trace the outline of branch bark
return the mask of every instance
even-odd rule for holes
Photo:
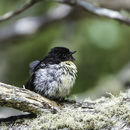
[[[34,34],[35,33],[43,29],[49,25],[57,21],[60,21],[64,19],[72,12],[72,8],[66,5],[60,4],[60,5],[55,7],[51,9],[46,13],[44,15],[37,17],[31,17],[23,18],[18,20],[12,25],[7,26],[7,27],[0,30],[0,43],[1,47],[0,49],[4,48],[6,45],[7,47],[8,41],[10,41],[16,38],[22,38],[28,35]]]
[[[94,101],[90,100],[92,99],[87,99],[83,101],[79,101],[75,103],[70,103],[64,102],[59,106],[54,102],[47,99],[35,93],[25,89],[1,83],[0,84],[0,105],[8,106],[19,109],[19,110],[26,111],[39,115],[37,118],[33,119],[23,119],[25,120],[20,119],[15,121],[9,121],[8,119],[7,125],[5,121],[5,124],[1,123],[0,126],[1,129],[17,129],[21,130],[32,129],[102,129],[121,129],[123,130],[130,129],[130,96],[130,90],[117,96],[116,97],[109,93],[107,98],[103,97]]]
[[[30,0],[21,7],[14,11],[7,12],[7,13],[0,17],[0,22],[2,22],[12,18],[17,15],[18,15],[26,10],[31,7],[35,4],[41,0]]]
[[[119,12],[103,8],[96,7],[89,3],[84,0],[52,0],[50,1],[54,1],[67,4],[66,6],[63,4],[51,9],[45,14],[41,16],[37,17],[29,17],[20,19],[16,21],[13,25],[9,25],[8,27],[1,29],[0,34],[0,39],[1,49],[7,45],[8,43],[8,41],[10,41],[16,38],[22,38],[28,35],[34,34],[40,30],[43,30],[45,26],[46,27],[52,23],[57,22],[55,21],[60,21],[68,17],[71,13],[72,12],[74,13],[72,7],[77,6],[85,10],[86,11],[99,16],[104,16],[113,19],[117,20],[128,25],[130,25],[130,18],[128,18],[120,14]],[[33,1],[34,3],[38,1],[36,0],[32,0],[29,2]],[[28,7],[28,8],[32,6],[31,2]],[[12,16],[9,19],[15,16],[16,15]],[[9,44],[11,43],[13,42],[9,42]],[[20,13],[22,13],[21,11]],[[6,18],[5,20],[7,20]],[[3,43],[4,41],[4,45]],[[68,6],[69,5],[71,6]]]
[[[96,15],[104,16],[110,18],[120,21],[126,24],[130,25],[130,18],[124,16],[120,13],[118,11],[110,10],[111,9],[97,7],[92,4],[88,2],[86,1],[88,0],[52,0],[54,1],[62,3],[65,3],[72,6],[78,6],[82,8],[87,11]],[[0,17],[0,22],[2,22],[11,18],[23,12],[27,9],[34,5],[35,4],[41,0],[31,0],[28,2],[24,4],[26,5],[24,5],[20,8],[14,11],[9,12]]]
[[[112,9],[117,10],[123,10],[121,9],[128,11],[130,11],[130,0],[84,0],[91,3],[92,4],[96,4],[100,6],[100,7]]]
[[[11,107],[22,111],[24,112],[28,112],[34,114],[39,114],[45,111],[49,111],[54,112],[56,111],[60,108],[55,102],[51,101],[50,100],[43,97],[38,94],[25,89],[24,88],[20,88],[13,86],[2,83],[0,83],[0,105],[3,106]]]
[[[90,13],[94,14],[98,16],[102,16],[117,20],[118,21],[119,21],[128,25],[130,25],[130,18],[127,17],[122,15],[122,14],[117,11],[111,10],[110,9],[97,7],[93,5],[88,2],[87,2],[84,0],[53,0],[61,3],[65,3],[72,6],[76,6],[80,7],[86,11]]]

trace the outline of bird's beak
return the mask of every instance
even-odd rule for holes
[[[70,53],[71,57],[71,61],[75,61],[75,59],[72,55],[78,51],[74,51]]]
[[[78,51],[75,51],[71,52],[71,54],[73,54],[77,52]]]

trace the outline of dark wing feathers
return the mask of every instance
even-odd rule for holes
[[[35,88],[34,83],[35,77],[35,73],[38,69],[43,68],[45,68],[46,64],[45,66],[44,62],[36,60],[37,61],[32,61],[34,62],[30,63],[29,67],[30,67],[31,76],[30,77],[25,84],[26,85],[24,85],[26,89],[28,89],[32,91],[34,91]]]
[[[25,86],[25,88],[30,90],[33,91],[34,91],[34,83],[33,85],[35,76],[34,72],[27,81],[24,86]]]
[[[32,62],[29,64],[30,71],[31,73],[34,72],[34,71],[36,67],[36,65],[37,67],[40,62],[41,61],[37,60]]]

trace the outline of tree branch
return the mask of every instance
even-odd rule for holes
[[[26,3],[21,7],[14,11],[11,11],[7,13],[2,16],[0,16],[0,22],[2,22],[12,18],[13,17],[23,12],[34,5],[36,3],[40,1],[41,0],[28,0],[27,3]]]
[[[39,114],[45,111],[49,111],[54,112],[58,110],[60,108],[55,102],[51,101],[50,100],[43,97],[38,94],[23,88],[20,88],[13,86],[2,83],[0,83],[0,105],[3,106],[11,107],[22,111],[27,112],[34,114]]]
[[[37,17],[29,17],[20,19],[16,21],[13,25],[9,25],[9,26],[0,30],[0,42],[1,46],[0,50],[1,49],[4,47],[8,44],[7,42],[16,38],[17,36],[18,38],[33,34],[37,32],[45,27],[46,27],[52,23],[57,22],[55,21],[60,21],[67,17],[72,11],[72,8],[66,5],[61,4],[57,6],[53,8],[52,8],[45,14],[41,16]]]
[[[72,6],[78,6],[85,10],[86,11],[87,11],[93,14],[100,16],[102,16],[117,20],[128,25],[130,25],[130,18],[124,16],[120,13],[117,11],[112,10],[104,8],[97,7],[89,3],[84,0],[53,0],[61,3],[65,3]]]
[[[130,11],[130,0],[84,0],[86,1],[92,3],[90,4],[95,4],[100,6],[100,7],[112,9],[117,10],[123,10],[121,9],[128,11]]]
[[[90,99],[86,99],[86,100],[82,102],[82,101],[74,103],[70,103],[64,102],[62,104],[62,108],[56,104],[56,103],[45,98],[41,96],[40,95],[30,91],[22,88],[18,88],[13,86],[1,83],[0,84],[0,105],[8,106],[19,109],[19,110],[26,111],[36,114],[37,114],[41,113],[34,119],[26,120],[23,115],[24,120],[20,119],[13,118],[14,122],[12,119],[8,118],[3,120],[3,119],[0,121],[8,121],[6,125],[1,123],[0,125],[0,129],[4,129],[6,127],[9,129],[18,129],[22,130],[31,129],[101,129],[99,130],[106,129],[119,129],[123,130],[130,129],[130,96],[130,90],[117,96],[113,96],[112,94],[107,94],[108,98],[103,97],[94,101]]]
[[[34,34],[35,33],[43,29],[52,23],[57,22],[55,21],[60,21],[68,17],[71,13],[72,11],[74,14],[72,6],[73,7],[74,5],[75,7],[77,6],[85,10],[86,11],[99,16],[103,16],[117,20],[128,25],[130,25],[130,18],[128,18],[120,14],[119,12],[103,8],[96,7],[89,3],[84,0],[50,0],[62,3],[66,3],[68,5],[63,4],[49,10],[48,12],[41,16],[37,17],[30,17],[24,18],[17,20],[14,24],[0,30],[0,42],[1,46],[0,49],[1,49],[9,44],[14,43],[16,42],[7,42],[17,38],[22,38],[28,35]],[[37,0],[30,0],[30,3],[24,7],[28,7],[35,3]],[[21,10],[20,8],[19,10]],[[5,20],[7,20],[6,18]],[[39,1],[41,0],[38,0]],[[69,5],[71,6],[68,6]]]
[[[112,10],[105,8],[96,7],[88,2],[84,0],[52,0],[54,1],[68,4],[72,6],[72,5],[77,6],[78,6],[91,13],[97,15],[103,16],[117,20],[129,25],[130,25],[130,18],[124,16],[120,13],[117,11]],[[2,22],[11,18],[21,13],[32,6],[36,3],[40,1],[41,0],[30,0],[30,1],[26,3],[20,8],[15,11],[12,11],[7,13],[0,17],[0,22]]]

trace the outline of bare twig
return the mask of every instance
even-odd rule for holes
[[[128,11],[130,11],[130,0],[84,0],[93,4],[99,5],[100,7],[112,9],[117,10],[123,10],[121,9]]]
[[[22,115],[10,116],[11,117],[4,118],[0,118],[0,123],[5,122],[13,122],[17,120],[18,120],[22,119],[20,120],[25,119],[29,119],[36,118],[38,116],[34,114],[24,114]]]
[[[14,40],[17,36],[18,38],[33,34],[37,32],[42,29],[45,29],[43,28],[48,26],[47,25],[51,24],[57,21],[60,21],[67,17],[72,11],[72,8],[66,5],[61,4],[51,9],[45,14],[41,16],[37,17],[31,17],[23,18],[18,20],[12,25],[7,26],[7,27],[0,30],[0,42],[1,46],[0,50],[1,49],[7,45],[7,41],[13,40],[14,37]],[[4,41],[4,45],[3,43]]]
[[[19,110],[21,110],[25,112],[29,112],[33,114],[37,114],[47,111],[56,112],[59,108],[59,107],[55,102],[51,101],[50,100],[43,97],[36,93],[35,93],[23,88],[20,88],[13,86],[2,83],[0,83],[0,105],[2,106],[6,106],[18,109]]]
[[[0,17],[0,22],[2,22],[12,18],[13,17],[23,12],[32,6],[36,3],[40,1],[41,0],[29,0],[28,2],[27,0],[27,4],[26,2],[22,7],[17,9],[18,10],[12,11],[11,11],[7,13]]]
[[[89,3],[84,0],[53,0],[61,3],[65,3],[72,6],[78,6],[91,13],[99,16],[103,16],[113,19],[117,20],[126,24],[130,25],[130,18],[124,16],[120,13],[117,11],[112,10],[104,8],[96,7],[93,5]]]
[[[130,18],[128,18],[124,16],[120,13],[117,11],[111,10],[106,8],[102,8],[96,7],[91,4],[88,2],[84,0],[52,0],[55,1],[68,4],[71,5],[75,5],[80,7],[91,13],[98,15],[103,16],[117,20],[129,25],[130,25]],[[15,11],[12,11],[7,13],[0,17],[0,22],[6,21],[7,20],[21,13],[32,6],[36,3],[42,0],[30,0],[30,1],[26,3],[20,8]]]
[[[18,38],[33,34],[42,29],[43,29],[52,23],[53,23],[56,21],[60,21],[66,18],[70,15],[73,10],[72,9],[73,6],[77,6],[80,7],[86,11],[90,12],[91,13],[99,16],[103,16],[117,20],[122,22],[123,23],[130,25],[130,18],[128,18],[122,15],[117,11],[109,10],[110,9],[96,7],[89,3],[85,1],[81,0],[51,0],[49,1],[54,1],[62,3],[66,3],[67,4],[65,7],[65,4],[58,5],[58,6],[49,10],[48,12],[41,16],[37,17],[29,17],[20,19],[16,21],[13,25],[9,25],[9,26],[0,30],[0,37],[1,49],[7,45],[8,41],[15,39],[16,37]],[[38,0],[30,0],[33,1],[34,3]],[[13,17],[12,15],[9,19],[12,17]],[[30,6],[32,5],[30,4],[29,4]],[[9,44],[11,43],[10,41]],[[7,20],[6,18],[5,20]],[[4,45],[3,43],[4,41]],[[68,6],[69,5],[71,6]]]

